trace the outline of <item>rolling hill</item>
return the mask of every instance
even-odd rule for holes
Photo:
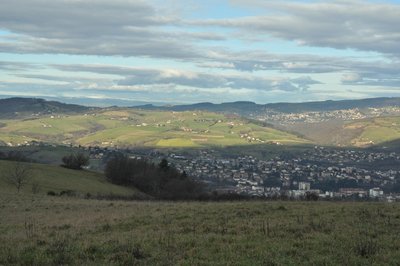
[[[332,121],[317,123],[309,123],[305,124],[298,123],[294,125],[285,127],[285,128],[298,134],[306,136],[311,140],[319,144],[327,145],[342,146],[368,147],[376,145],[380,145],[391,146],[395,144],[397,139],[400,139],[400,116],[391,116],[385,117],[370,118],[352,121]]]
[[[13,118],[35,116],[43,115],[53,113],[51,114],[57,113],[68,114],[84,112],[94,108],[91,108],[79,105],[62,103],[55,101],[47,101],[43,99],[31,98],[24,98],[16,97],[14,98],[0,99],[0,118]]]
[[[383,97],[379,98],[375,98],[356,100],[346,100],[334,101],[330,100],[326,101],[311,102],[293,103],[279,103],[259,104],[244,101],[216,104],[206,102],[188,105],[161,106],[146,105],[137,107],[148,110],[158,110],[181,111],[200,110],[227,113],[234,113],[245,116],[260,114],[268,110],[277,112],[288,113],[314,112],[340,110],[357,108],[361,109],[366,108],[374,108],[390,106],[400,106],[400,98],[396,97],[391,98],[387,97]]]
[[[36,118],[24,119],[6,119],[0,120],[1,125],[0,132],[0,141],[10,145],[16,145],[34,141],[69,144],[76,144],[88,146],[143,146],[166,147],[189,147],[242,145],[266,143],[306,143],[307,141],[294,135],[261,124],[257,122],[235,116],[208,112],[200,112],[148,111],[129,108],[106,108],[92,111],[84,114],[64,115],[49,115]]]
[[[365,146],[377,144],[387,143],[395,140],[400,138],[400,116],[394,117],[384,117],[369,119],[348,123],[344,125],[344,130],[349,130],[358,131],[357,137],[352,139],[351,144],[357,146]]]
[[[95,108],[31,98],[12,98],[0,100],[0,145],[18,145],[35,141],[69,145],[133,147],[198,147],[217,146],[221,147],[268,143],[284,143],[293,144],[314,142],[320,144],[340,146],[369,146],[395,140],[400,137],[397,126],[399,117],[380,117],[348,122],[334,119],[318,123],[299,123],[282,127],[270,125],[246,118],[271,110],[282,113],[298,113],[312,111],[324,111],[353,108],[375,108],[391,106],[400,106],[400,98],[378,98],[358,100],[333,101],[298,103],[278,103],[262,105],[244,101],[218,104],[208,103],[201,103],[189,105],[163,106],[144,105],[139,107],[121,108],[117,107]]]

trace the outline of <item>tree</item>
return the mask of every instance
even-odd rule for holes
[[[185,172],[181,173],[172,165],[168,165],[168,160],[164,159],[157,165],[146,160],[142,160],[132,159],[124,155],[120,154],[108,161],[105,170],[105,175],[110,182],[120,185],[133,186],[144,192],[157,198],[168,199],[188,199],[195,198],[202,193],[203,186],[190,178]]]
[[[18,194],[20,190],[25,184],[29,182],[32,169],[31,168],[29,164],[19,162],[15,162],[13,166],[7,174],[7,182],[16,187]]]
[[[319,197],[319,195],[315,192],[311,192],[307,191],[305,195],[305,199],[308,201],[318,201]]]
[[[167,171],[169,168],[169,164],[167,160],[168,159],[163,158],[159,164],[159,168],[164,171]]]
[[[63,164],[62,166],[66,168],[78,170],[81,170],[83,166],[85,166],[89,164],[89,157],[83,154],[84,153],[79,153],[77,154],[72,154],[65,156],[62,158]]]

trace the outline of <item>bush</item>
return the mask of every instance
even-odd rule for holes
[[[53,191],[48,191],[47,194],[49,196],[56,196],[57,194]]]
[[[64,190],[60,192],[59,195],[62,196],[68,196],[72,197],[77,195],[77,193],[75,191],[71,190]]]

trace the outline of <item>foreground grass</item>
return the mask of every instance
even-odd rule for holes
[[[47,265],[75,264],[92,265],[373,265],[396,265],[400,259],[400,241],[398,237],[400,230],[400,205],[379,203],[332,203],[268,202],[236,202],[210,203],[188,202],[139,202],[103,201],[33,195],[5,192],[0,195],[0,264]]]

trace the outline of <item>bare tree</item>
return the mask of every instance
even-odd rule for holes
[[[7,181],[14,186],[15,186],[19,194],[21,188],[29,181],[31,177],[31,173],[32,169],[30,165],[25,163],[19,162],[15,162],[7,174]]]

